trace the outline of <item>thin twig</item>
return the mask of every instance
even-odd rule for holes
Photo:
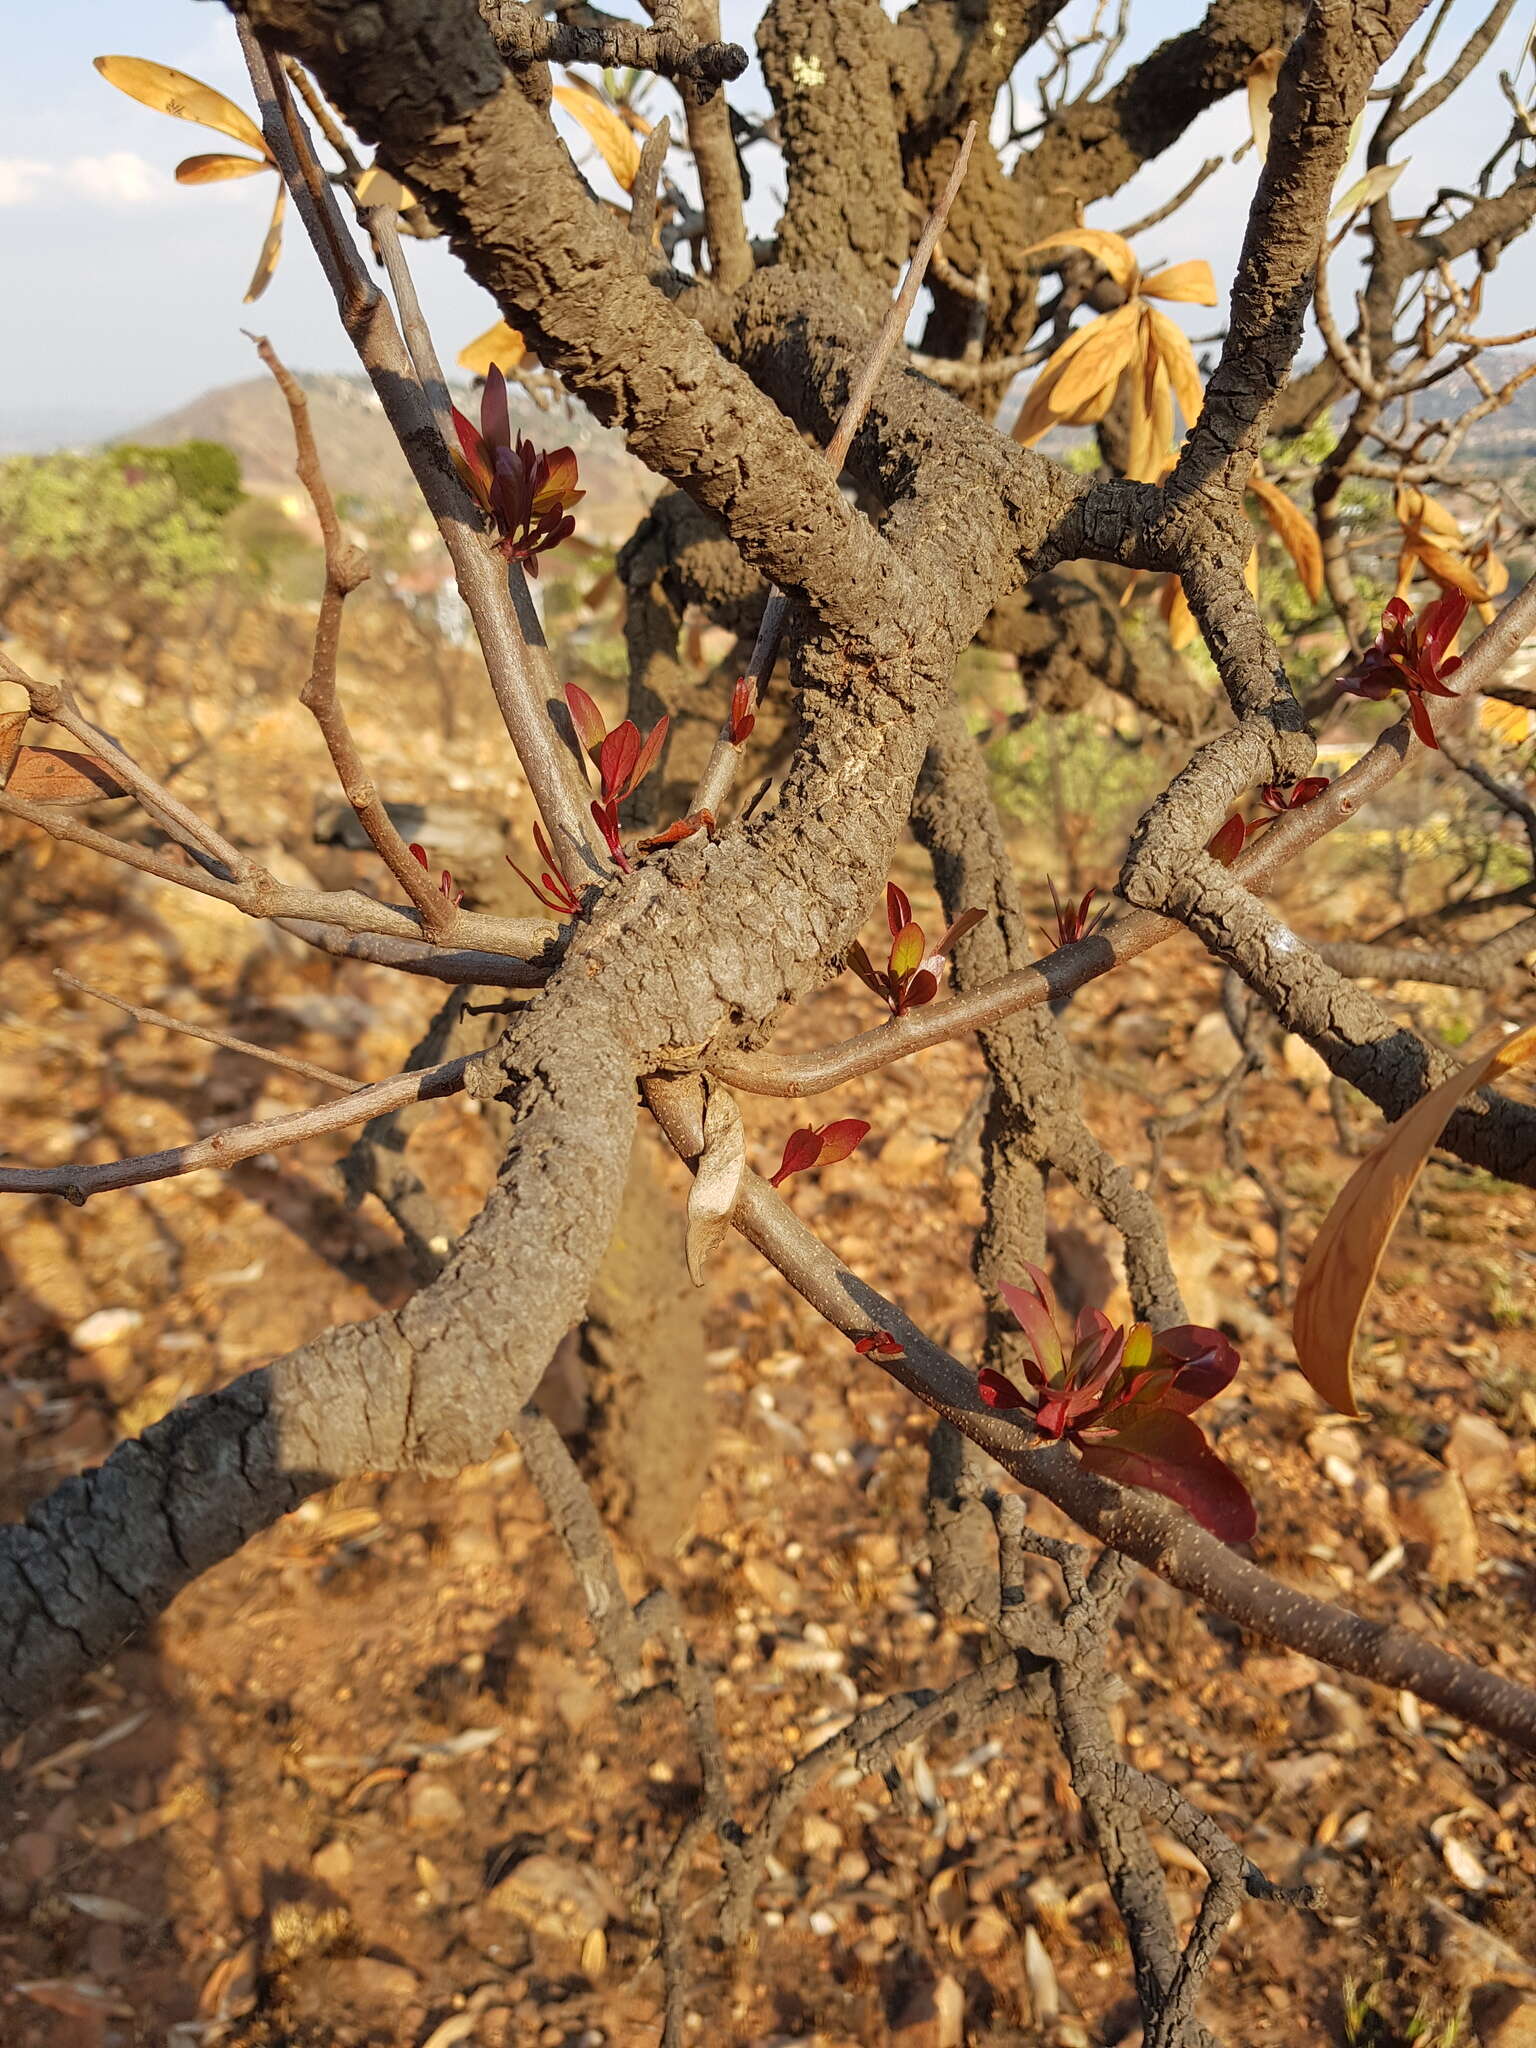
[[[345,1093],[359,1092],[365,1084],[317,1065],[237,1037],[214,1028],[179,1019],[161,1011],[132,1002],[73,977],[62,969],[54,968],[54,977],[62,986],[108,1004],[137,1021],[147,1023],[231,1050],[320,1082]]]
[[[364,555],[343,538],[310,423],[307,397],[264,336],[252,336],[257,352],[278,386],[288,408],[296,446],[296,472],[311,500],[320,528],[324,552],[325,580],[316,627],[310,676],[299,699],[316,720],[343,792],[378,855],[417,910],[425,937],[438,945],[463,943],[466,920],[451,899],[434,885],[429,872],[409,851],[364,765],[339,699],[336,674],[341,619],[346,597],[370,575]]]
[[[0,1165],[0,1193],[55,1193],[80,1206],[92,1194],[174,1177],[208,1167],[225,1168],[269,1151],[340,1130],[383,1111],[410,1102],[444,1097],[462,1091],[471,1057],[467,1056],[433,1068],[360,1087],[340,1100],[266,1121],[230,1127],[194,1143],[158,1152],[97,1164],[82,1163],[52,1168],[23,1168]]]
[[[535,801],[569,880],[606,880],[611,872],[600,847],[576,763],[551,722],[537,666],[498,557],[491,548],[472,500],[452,469],[431,416],[430,406],[388,304],[371,281],[349,234],[282,76],[242,16],[236,21],[267,139],[332,287],[344,326],[368,374],[447,547],[459,589],[475,627],[497,704]]]

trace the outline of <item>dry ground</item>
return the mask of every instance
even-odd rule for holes
[[[656,1871],[693,1802],[695,1766],[674,1703],[615,1709],[538,1499],[513,1449],[451,1483],[356,1482],[307,1505],[181,1597],[164,1622],[9,1750],[0,1860],[0,2038],[11,2048],[224,2041],[231,2048],[655,2043],[661,1987],[636,1886]],[[1437,1164],[1392,1251],[1371,1331],[1366,1425],[1326,1420],[1288,1357],[1284,1285],[1349,1163],[1327,1093],[1307,1058],[1277,1046],[1238,1101],[1239,1144],[1272,1193],[1234,1165],[1213,1117],[1167,1136],[1160,1178],[1192,1316],[1232,1327],[1247,1361],[1213,1426],[1260,1503],[1256,1556],[1291,1580],[1417,1627],[1536,1682],[1536,1299],[1531,1194]],[[1322,1913],[1246,1908],[1212,1977],[1211,2018],[1231,2044],[1468,2042],[1456,2016],[1490,1976],[1536,1984],[1536,1795],[1529,1769],[1454,1723],[1250,1640],[1143,1579],[1121,1629],[1119,1716],[1131,1754],[1217,1815],[1271,1874],[1326,1882]],[[1047,1731],[1018,1721],[906,1757],[894,1782],[836,1773],[788,1825],[759,1898],[750,1955],[699,1955],[694,2041],[899,2045],[970,2043],[1108,2044],[1135,2039],[1125,1949]],[[738,1811],[749,1824],[773,1778],[874,1700],[970,1669],[981,1635],[938,1623],[928,1593],[923,1511],[926,1416],[733,1244],[709,1285],[714,1453],[686,1539],[671,1559],[623,1558],[630,1589],[672,1583],[714,1686]],[[349,1213],[333,1170],[341,1145],[324,1143],[89,1204],[0,1198],[0,1489],[9,1515],[171,1406],[345,1320],[400,1302],[408,1285],[394,1226],[373,1203]],[[398,1064],[435,1006],[429,985],[330,962],[223,910],[0,830],[0,1142],[8,1156],[40,1163],[142,1150],[312,1099],[312,1084],[84,1004],[51,981],[54,966],[361,1076]],[[967,1261],[980,1200],[969,1131],[979,1063],[967,1045],[935,1051],[817,1113],[869,1115],[875,1132],[854,1160],[789,1185],[794,1207],[962,1354],[980,1327]],[[169,673],[87,675],[102,716],[160,763],[185,755],[189,715],[207,738],[178,785],[330,881],[365,861],[311,847],[290,793],[322,779],[320,747],[292,702],[168,649]],[[1066,1015],[1095,1127],[1146,1171],[1149,1118],[1199,1107],[1232,1060],[1216,971],[1183,941],[1083,993]],[[361,737],[385,788],[526,820],[504,749],[472,706],[452,747],[431,739],[432,694],[402,717],[386,641],[362,636],[373,664],[349,678]],[[445,1103],[420,1119],[411,1154],[462,1221],[494,1166],[470,1103]],[[1381,878],[1346,842],[1287,902],[1304,931],[1392,915]],[[1117,1305],[1114,1245],[1063,1189],[1052,1190],[1053,1258],[1064,1293]],[[787,1028],[810,1040],[871,1023],[871,998],[846,979]],[[774,1164],[794,1106],[749,1104],[756,1164]],[[1414,990],[1429,1018],[1459,1032],[1479,1021],[1467,999]],[[1479,1464],[1450,1432],[1460,1416],[1497,1425]],[[1169,1844],[1172,1885],[1187,1915],[1199,1883]],[[701,1854],[685,1897],[702,1893],[715,1867]],[[915,854],[902,878],[933,909]]]

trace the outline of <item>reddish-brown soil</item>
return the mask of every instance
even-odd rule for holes
[[[306,1506],[183,1595],[163,1623],[9,1749],[0,1863],[0,2040],[9,2048],[193,2048],[656,2043],[662,1992],[643,1895],[694,1804],[697,1768],[674,1700],[614,1706],[568,1571],[513,1448],[452,1482],[358,1481]],[[1232,1328],[1246,1360],[1212,1427],[1259,1501],[1258,1558],[1284,1576],[1536,1681],[1536,1294],[1530,1194],[1436,1164],[1392,1249],[1369,1329],[1364,1425],[1326,1420],[1288,1355],[1286,1302],[1296,1258],[1349,1168],[1324,1085],[1278,1045],[1238,1102],[1239,1141],[1282,1205],[1230,1164],[1214,1118],[1167,1138],[1159,1179],[1191,1315]],[[1246,1906],[1212,1975],[1207,2013],[1229,2044],[1453,2042],[1469,1992],[1491,1977],[1536,1983],[1536,1796],[1528,1766],[1457,1724],[1247,1638],[1144,1578],[1128,1603],[1116,1657],[1127,1753],[1211,1811],[1270,1875],[1325,1884],[1319,1913]],[[716,1954],[700,1910],[689,2040],[700,2043],[1115,2043],[1136,2038],[1125,1948],[1049,1730],[1023,1718],[906,1756],[890,1783],[844,1769],[808,1801],[780,1840],[743,1954]],[[622,1560],[630,1592],[674,1585],[715,1692],[737,1812],[749,1828],[772,1781],[867,1704],[971,1669],[984,1637],[934,1617],[922,1515],[927,1417],[733,1241],[708,1283],[713,1457],[676,1555]],[[374,1203],[349,1213],[333,1169],[342,1144],[323,1144],[89,1203],[0,1198],[0,1489],[10,1515],[184,1398],[407,1293],[398,1233]],[[313,1099],[313,1084],[85,1005],[50,981],[53,966],[357,1075],[399,1063],[435,1006],[430,986],[328,961],[211,906],[0,829],[0,1144],[32,1163],[139,1151]],[[980,1196],[967,1130],[979,1063],[962,1044],[840,1093],[816,1115],[867,1114],[875,1131],[855,1159],[788,1184],[794,1208],[945,1343],[973,1353],[981,1319],[967,1264]],[[1095,1128],[1144,1173],[1150,1117],[1198,1106],[1226,1071],[1216,971],[1181,941],[1084,993],[1066,1014]],[[179,784],[331,877],[362,857],[316,854],[286,796],[319,774],[319,747],[293,705],[263,696]],[[1476,1505],[1476,1570],[1461,1584],[1396,1522],[1405,1480],[1439,1464],[1457,1416],[1496,1421],[1511,1455]],[[390,793],[504,803],[508,760],[476,713],[450,749],[395,732],[380,702],[358,705],[359,731]],[[411,1154],[459,1223],[471,1216],[494,1162],[472,1105],[444,1103],[419,1120]],[[1052,1189],[1053,1259],[1064,1294],[1122,1306],[1113,1241],[1065,1190]],[[1350,881],[1347,850],[1287,904],[1300,930],[1343,929],[1381,884]],[[182,704],[111,702],[111,725],[167,762]],[[871,998],[846,981],[785,1030],[818,1039],[871,1023]],[[775,1164],[795,1106],[748,1104],[754,1164]],[[1200,1883],[1169,1843],[1170,1884],[1186,1924]],[[682,1894],[701,1899],[718,1869],[703,1845]],[[933,909],[915,854],[903,879]]]

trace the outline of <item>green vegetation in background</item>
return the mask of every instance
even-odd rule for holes
[[[187,490],[167,466],[128,467],[116,450],[106,454],[20,457],[0,462],[0,601],[15,590],[54,580],[78,568],[111,587],[151,598],[173,598],[207,582],[231,566],[221,518]]]
[[[208,439],[193,439],[167,447],[149,447],[136,444],[118,444],[108,451],[130,477],[136,472],[167,475],[174,483],[184,501],[200,508],[214,518],[223,518],[245,498],[239,461],[234,452],[222,444]]]

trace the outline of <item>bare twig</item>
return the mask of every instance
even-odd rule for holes
[[[463,1090],[468,1056],[426,1070],[360,1086],[341,1100],[258,1123],[234,1126],[187,1145],[110,1162],[35,1169],[0,1165],[0,1193],[53,1193],[81,1206],[90,1194],[154,1182],[209,1167],[227,1167],[266,1152],[349,1127],[380,1112],[413,1101],[445,1097]]]
[[[307,397],[264,336],[252,336],[259,356],[275,380],[287,406],[296,444],[296,472],[314,507],[324,548],[325,580],[315,634],[311,673],[299,699],[316,719],[343,792],[378,855],[419,913],[424,937],[437,944],[463,944],[467,920],[406,847],[364,765],[339,699],[336,675],[341,618],[346,598],[370,574],[364,556],[343,538],[310,423]]]
[[[146,1023],[201,1040],[277,1066],[346,1093],[360,1092],[366,1084],[268,1047],[258,1045],[211,1027],[200,1025],[130,1001],[78,979],[56,967],[54,977],[62,986],[106,1003],[139,1022]]]

